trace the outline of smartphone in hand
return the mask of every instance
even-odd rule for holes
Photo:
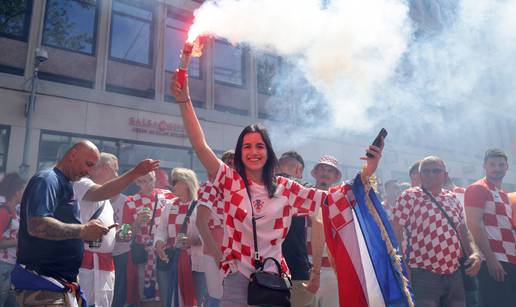
[[[385,138],[388,134],[386,129],[384,128],[382,128],[374,140],[372,144],[373,145],[377,147],[381,147],[382,143],[382,137]],[[369,154],[371,153],[366,153],[366,156],[370,158],[373,158],[373,155]]]

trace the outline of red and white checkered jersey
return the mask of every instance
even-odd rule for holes
[[[209,229],[212,229],[216,227],[221,227],[223,222],[224,210],[224,201],[223,194],[210,182],[206,180],[201,186],[198,192],[198,205],[203,205],[211,209],[212,213],[208,222]]]
[[[307,214],[312,215],[321,204],[325,197],[325,192],[314,188],[307,188],[289,179],[282,177],[278,177],[276,191],[273,198],[269,198],[265,187],[251,182],[249,186],[256,222],[259,254],[261,258],[272,257],[281,260],[282,268],[288,271],[287,265],[282,255],[281,246],[288,232],[293,214]],[[254,249],[251,203],[246,190],[244,181],[237,172],[220,162],[220,166],[214,181],[214,186],[222,192],[225,202],[224,213],[223,259],[221,266],[225,274],[238,271],[248,277],[254,269],[252,262]],[[274,272],[277,271],[272,262],[268,262],[264,270]]]
[[[312,231],[312,219],[308,218],[306,220],[306,230],[307,238],[306,242],[307,248],[307,252],[309,259],[313,266],[312,251],[312,245],[311,241]],[[329,259],[328,254],[327,246],[325,245],[324,245],[322,254],[321,263],[321,267],[327,268],[331,268],[331,263]]]
[[[393,213],[393,221],[404,227],[407,227],[409,235],[408,241],[410,246],[409,262],[408,267],[426,269],[438,274],[452,274],[458,269],[459,263],[459,259],[462,255],[458,234],[454,230],[439,208],[434,204],[429,196],[424,193],[420,187],[417,187],[408,189],[401,194],[396,203]],[[439,195],[434,195],[435,198],[450,217],[457,228],[464,223],[463,209],[455,193],[443,189]]]
[[[153,234],[159,223],[162,210],[174,197],[170,191],[161,189],[154,189],[152,195],[146,195],[138,193],[128,197],[125,203],[123,213],[123,223],[133,225],[136,220],[138,214],[143,208],[147,208],[151,210],[151,217],[154,208],[155,198],[156,194],[158,197],[158,206],[156,209],[154,221]],[[139,243],[146,243],[152,241],[150,234],[150,219],[146,224],[141,226],[140,231],[136,231],[136,241]]]
[[[19,228],[20,217],[14,212],[11,212],[5,207],[0,208],[0,209],[0,230],[2,233],[0,237],[0,241],[5,240],[13,240],[17,239]],[[15,264],[16,260],[16,255],[17,247],[8,247],[10,248],[0,249],[0,261],[5,262],[11,264]]]
[[[469,186],[465,193],[465,206],[483,209],[483,221],[491,249],[495,256],[500,261],[516,264],[516,233],[512,227],[512,208],[507,193],[493,185],[485,177]]]
[[[177,235],[180,231],[183,223],[185,219],[189,207],[192,201],[185,202],[181,202],[178,198],[174,198],[171,203],[164,208],[162,212],[159,224],[154,235],[154,242],[157,242],[159,240],[167,243],[167,247],[171,247],[175,246],[176,239]]]

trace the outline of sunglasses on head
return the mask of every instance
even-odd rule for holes
[[[444,170],[440,168],[434,168],[430,169],[421,169],[421,174],[426,175],[435,174],[433,175],[438,175],[444,172]]]

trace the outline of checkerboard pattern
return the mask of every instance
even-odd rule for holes
[[[459,265],[459,259],[462,255],[458,234],[454,230],[440,210],[420,188],[418,187],[404,191],[397,201],[393,213],[393,220],[403,227],[407,227],[410,234],[409,240],[410,244],[409,266],[413,268],[419,268],[426,269],[438,274],[451,274],[457,270]],[[435,197],[452,220],[456,227],[464,223],[463,212],[462,206],[454,193],[443,189],[440,194]]]
[[[253,256],[253,238],[251,204],[246,190],[244,181],[236,171],[221,163],[217,176],[213,183],[215,187],[221,191],[224,197],[224,225],[225,229],[223,241],[223,249],[224,258],[221,264],[224,273],[237,270],[247,276],[254,270],[252,262]],[[273,257],[280,260],[284,270],[289,271],[281,253],[281,245],[288,232],[292,216],[298,214],[313,214],[320,205],[325,196],[325,192],[312,188],[307,188],[287,178],[278,177],[275,197],[260,199],[260,203],[263,207],[257,215],[258,248],[261,257]],[[251,183],[249,187],[254,202],[258,203],[255,195],[263,195],[263,188]],[[266,266],[266,270],[276,271]]]
[[[153,238],[152,238],[159,224],[161,213],[168,204],[169,206],[174,196],[170,191],[161,189],[154,189],[153,194],[151,195],[145,195],[138,193],[128,197],[125,203],[123,213],[123,223],[132,225],[136,222],[137,214],[144,208],[149,208],[151,211],[151,217],[154,207],[155,198],[157,194],[158,200],[154,220],[154,225],[151,234],[150,227],[150,220],[144,225],[140,227],[139,231],[136,231],[136,242],[145,244],[145,248],[147,252],[147,261],[144,268],[144,286],[148,288],[157,285],[155,273],[155,254],[152,245]]]
[[[212,215],[208,221],[208,225],[210,229],[214,229],[216,227],[222,227],[223,220],[224,216],[224,201],[222,193],[210,182],[206,180],[201,186],[198,192],[198,204],[208,206],[212,211]]]
[[[469,186],[465,194],[465,206],[479,207],[484,210],[483,220],[491,249],[498,260],[504,262],[516,264],[516,233],[512,227],[512,208],[507,193],[491,184],[484,178]]]
[[[164,213],[168,213],[168,217],[166,217],[167,225],[167,246],[171,247],[175,246],[177,234],[180,232],[182,225],[186,217],[191,201],[187,202],[181,202],[178,197],[172,200],[172,205],[168,206]]]

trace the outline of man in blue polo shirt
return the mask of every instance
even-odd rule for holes
[[[81,225],[78,202],[74,196],[72,183],[87,175],[99,159],[100,152],[91,141],[82,141],[72,146],[54,168],[41,171],[35,174],[29,182],[22,198],[21,206],[17,261],[11,280],[16,290],[17,299],[19,306],[37,306],[46,305],[61,306],[82,304],[78,291],[77,278],[83,255],[83,241],[96,241],[111,230],[96,218]],[[138,166],[117,179],[111,181],[102,186],[92,187],[88,193],[88,200],[97,201],[109,198],[113,193],[117,194],[136,178],[155,168],[159,161],[143,160]]]

